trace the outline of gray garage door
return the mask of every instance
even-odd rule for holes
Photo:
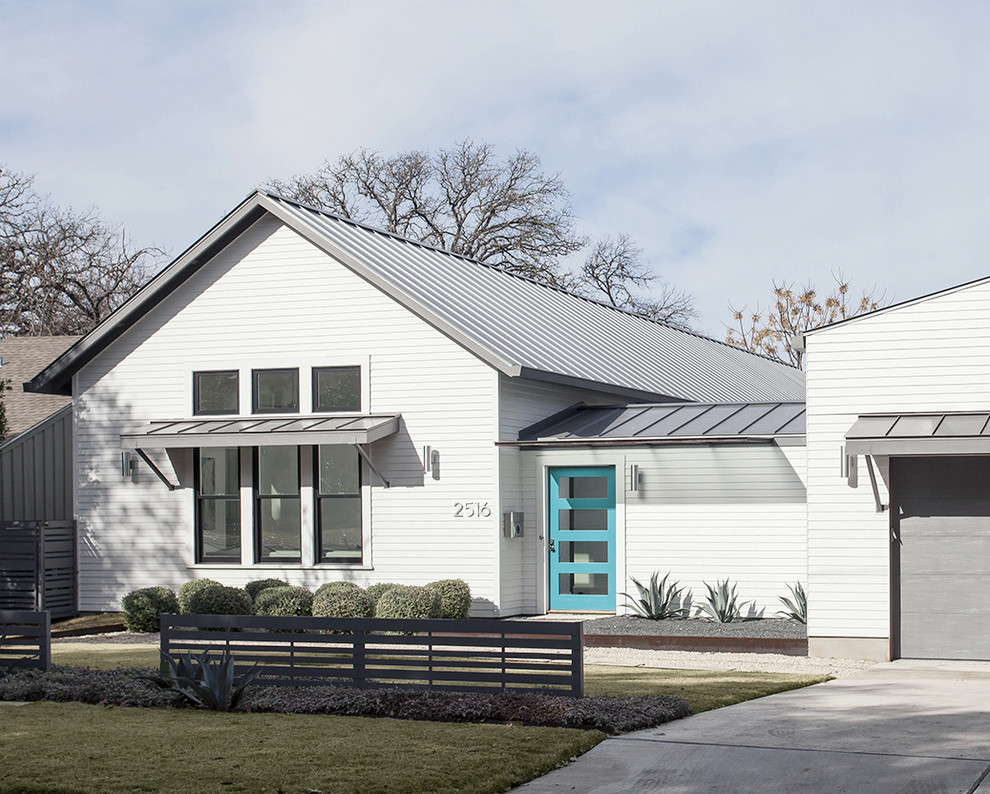
[[[933,457],[929,458],[895,458],[891,459],[892,525],[901,542],[893,544],[895,655],[904,658],[968,659],[990,660],[990,457]]]

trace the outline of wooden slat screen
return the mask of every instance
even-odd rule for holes
[[[48,671],[51,665],[50,616],[47,611],[0,610],[0,668],[35,668]]]
[[[48,610],[55,619],[77,615],[76,529],[73,521],[23,521],[19,522],[0,522],[0,609],[31,610]]]
[[[262,671],[257,684],[292,685],[347,685],[365,688],[396,687],[491,692],[495,688],[516,691],[538,690],[581,697],[583,693],[583,627],[581,622],[536,621],[532,622],[479,619],[457,620],[396,620],[392,619],[185,615],[161,615],[161,651],[166,655],[231,652],[238,673],[259,664]]]

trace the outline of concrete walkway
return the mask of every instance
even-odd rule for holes
[[[862,674],[705,713],[652,729],[606,740],[572,764],[516,789],[520,794],[654,792],[665,794],[694,794],[698,792],[842,792],[872,794],[891,792],[949,792],[990,794],[990,663],[898,661],[874,666]]]

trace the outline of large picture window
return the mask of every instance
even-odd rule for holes
[[[203,448],[198,451],[195,474],[196,512],[196,561],[204,562],[241,563],[240,487],[239,449],[233,448]]]
[[[239,386],[238,373],[235,369],[230,371],[193,372],[193,415],[212,414],[237,414],[239,409]]]
[[[252,409],[254,413],[299,413],[299,369],[266,369],[252,371]]]
[[[299,456],[298,446],[263,446],[255,449],[254,483],[255,503],[256,560],[260,562],[299,563],[301,559],[301,534]]]
[[[324,445],[319,447],[316,458],[317,546],[318,563],[360,563],[362,559],[362,513],[360,483],[360,458],[356,450],[351,445]]]
[[[313,412],[361,411],[361,367],[322,367],[313,369]]]

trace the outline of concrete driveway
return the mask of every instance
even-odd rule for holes
[[[949,792],[990,794],[990,663],[897,661],[874,666],[862,674],[705,713],[656,728],[606,740],[571,765],[516,789],[521,794],[636,792],[691,794],[699,792],[860,792],[876,794],[887,792]]]

